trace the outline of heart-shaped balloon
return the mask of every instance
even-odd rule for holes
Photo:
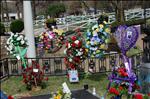
[[[137,30],[141,27],[139,25],[137,26],[132,26],[128,27],[123,25],[124,26],[119,26],[116,31],[115,33],[115,37],[118,43],[118,45],[120,48],[123,54],[126,55],[126,52],[135,45],[136,42],[138,38],[139,34],[140,31]]]

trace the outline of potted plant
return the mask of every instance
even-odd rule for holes
[[[24,22],[21,20],[16,20],[12,21],[12,23],[10,24],[10,28],[11,32],[16,33],[18,33],[22,32],[23,28],[24,30]]]
[[[56,20],[54,18],[51,18],[47,19],[45,23],[46,23],[47,28],[52,29],[52,26],[56,27]]]

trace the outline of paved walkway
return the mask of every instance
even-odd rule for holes
[[[83,90],[80,90],[72,91],[72,99],[99,99],[99,97],[93,95],[89,92],[82,89]],[[19,98],[22,99],[48,99],[52,96],[49,94],[45,94],[47,95],[42,95],[30,97]]]

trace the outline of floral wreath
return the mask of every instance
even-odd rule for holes
[[[110,28],[106,21],[103,21],[102,23],[98,25],[99,24],[94,25],[94,26],[89,28],[85,34],[85,43],[86,51],[88,52],[88,56],[91,57],[98,57],[98,58],[103,56],[104,52],[105,49],[106,51],[107,47],[108,42],[109,44],[110,38]]]
[[[62,46],[64,43],[64,39],[65,33],[62,31],[64,30],[54,29],[51,31],[47,30],[47,31],[41,33],[38,37],[38,42],[37,47],[38,47],[40,51],[44,52],[53,53],[57,52]]]
[[[85,48],[83,46],[83,42],[81,36],[81,35],[79,32],[78,34],[71,37],[66,41],[66,47],[64,51],[64,53],[66,56],[64,60],[67,67],[71,69],[77,69],[77,66],[80,66],[78,65],[82,63],[81,62],[85,59],[86,53]]]

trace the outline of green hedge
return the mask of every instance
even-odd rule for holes
[[[10,24],[10,28],[11,32],[16,33],[18,33],[22,32],[23,28],[24,30],[24,22],[21,20],[16,20],[12,21],[12,23]]]

